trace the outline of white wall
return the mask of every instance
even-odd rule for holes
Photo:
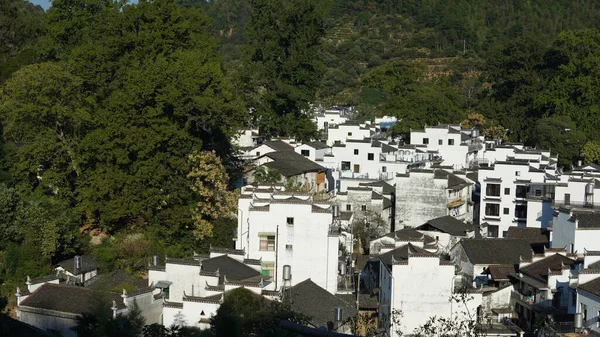
[[[20,321],[46,331],[52,330],[60,332],[61,336],[66,337],[77,337],[76,333],[71,328],[77,326],[76,315],[66,314],[33,308],[21,307],[16,309],[17,319]]]
[[[446,193],[447,179],[433,179],[433,173],[429,172],[412,171],[408,176],[396,176],[396,218],[397,228],[402,228],[402,226],[414,227],[422,224],[431,219],[447,215],[447,198]]]
[[[317,211],[313,213],[313,204],[316,208],[320,204],[309,201],[300,201],[274,200],[268,203],[268,208],[253,208],[248,205],[248,199],[240,198],[240,211],[243,215],[241,220],[238,224],[238,233],[239,239],[236,244],[237,249],[245,249],[248,258],[261,259],[263,263],[274,263],[276,268],[275,277],[277,289],[283,285],[283,265],[291,265],[292,279],[292,286],[308,278],[331,293],[335,293],[337,286],[337,255],[339,238],[328,236],[329,227],[332,222],[332,216],[330,206],[323,203]],[[276,235],[276,251],[260,251],[260,235]],[[287,217],[294,218],[294,226],[287,225]],[[291,194],[279,196],[273,195],[277,198],[291,197]],[[264,203],[256,203],[255,206],[267,205]]]
[[[550,248],[566,248],[567,253],[573,253],[572,246],[575,240],[575,222],[570,220],[571,217],[570,212],[560,211],[553,219],[553,229],[551,233],[550,242]]]
[[[392,298],[392,310],[400,310],[403,314],[400,328],[404,334],[411,334],[416,329],[426,323],[428,319],[434,316],[447,318],[466,319],[467,317],[463,314],[467,309],[451,300],[455,276],[453,264],[440,264],[439,256],[432,257],[410,257],[407,264],[394,264],[393,269]],[[481,303],[481,294],[472,294],[473,299],[468,304],[468,311],[472,314],[472,318],[476,318],[476,309]],[[395,326],[391,326],[391,336],[397,336]]]
[[[596,296],[585,291],[580,290],[578,291],[577,312],[580,313],[581,311],[581,304],[586,305],[587,309],[587,314],[586,319],[583,323],[583,326],[592,330],[600,334],[600,297]]]

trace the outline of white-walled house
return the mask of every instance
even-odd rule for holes
[[[585,209],[573,210],[561,208],[557,208],[552,222],[551,243],[551,248],[563,248],[569,253],[582,253],[586,250],[596,250],[600,249],[600,212],[592,209]]]
[[[262,137],[260,136],[259,129],[245,129],[237,132],[236,136],[232,138],[232,144],[240,148],[246,148],[255,147],[259,145],[262,141]]]
[[[587,329],[596,334],[600,333],[600,251],[586,251],[584,255],[584,268],[580,270],[576,280],[577,284],[576,291],[577,298],[576,313],[582,316],[582,327]]]
[[[341,222],[333,221],[332,206],[329,202],[313,200],[310,193],[294,192],[261,187],[246,186],[242,188],[238,203],[238,225],[236,239],[236,248],[245,252],[246,258],[260,260],[262,265],[263,274],[273,278],[275,290],[284,286],[283,273],[283,265],[291,266],[291,282],[286,282],[285,286],[292,286],[309,278],[318,285],[332,293],[337,292],[338,276],[338,257],[340,236],[344,229],[340,228]]]
[[[422,130],[411,130],[410,135],[410,144],[415,145],[424,145],[429,150],[437,151],[443,159],[443,165],[451,166],[455,169],[463,169],[468,168],[472,160],[476,159],[483,156],[484,147],[483,137],[479,136],[478,132],[470,129],[462,129],[460,125],[455,125],[441,124],[437,126],[427,126]]]
[[[481,201],[479,223],[487,229],[487,237],[505,237],[507,229],[512,226],[525,227],[539,227],[543,228],[547,226],[548,219],[538,219],[537,213],[542,213],[542,208],[533,216],[528,209],[528,199],[534,202],[541,201],[545,194],[545,183],[547,175],[546,171],[537,167],[540,162],[520,161],[497,161],[491,166],[478,168],[478,178],[481,185]],[[549,210],[550,204],[544,204]]]
[[[297,153],[305,157],[314,162],[322,162],[325,155],[331,153],[331,148],[326,144],[322,142],[307,142],[302,144],[295,147],[294,150]]]
[[[70,259],[64,260],[57,263],[55,269],[58,273],[62,274],[67,283],[77,285],[84,285],[90,282],[95,277],[98,275],[98,263],[89,255],[79,255]]]
[[[433,169],[431,170],[413,170],[405,174],[396,174],[396,217],[397,227],[402,226],[414,227],[419,226],[431,219],[448,215],[464,221],[473,221],[473,211],[472,190],[474,182],[467,178],[464,172],[451,173],[453,170]]]
[[[535,328],[536,316],[545,315],[550,312],[558,319],[560,315],[573,314],[575,310],[574,301],[575,291],[570,288],[573,279],[578,273],[578,263],[575,256],[568,256],[564,250],[547,249],[544,254],[536,254],[529,260],[524,259],[519,263],[518,273],[512,274],[511,278],[517,281],[514,285],[515,289],[512,294],[515,305],[515,311],[519,318],[518,323],[521,328],[529,331]]]
[[[457,267],[457,273],[461,274],[462,283],[466,285],[477,287],[488,284],[489,278],[486,272],[490,265],[516,265],[520,263],[522,259],[528,260],[532,258],[533,252],[530,245],[526,240],[518,239],[489,239],[475,238],[473,239],[464,239],[460,241],[451,249],[450,254]]]
[[[390,195],[384,196],[381,188],[378,192],[376,186],[362,186],[360,187],[348,187],[346,192],[338,192],[332,201],[339,205],[342,211],[352,212],[355,219],[365,219],[366,222],[375,214],[380,216],[386,223],[386,227],[380,229],[383,233],[387,233],[391,231],[393,218],[392,213],[393,206]],[[383,183],[389,186],[386,182]]]
[[[394,259],[392,263],[391,294],[388,307],[383,301],[382,322],[387,328],[391,336],[400,336],[399,331],[405,334],[412,334],[427,322],[432,317],[461,320],[476,320],[478,309],[482,302],[482,292],[472,292],[467,295],[464,302],[452,300],[453,296],[460,296],[455,290],[455,269],[451,261],[442,260],[437,255],[425,253],[409,253],[407,259],[399,260]],[[398,321],[394,322],[393,318],[388,316],[401,313]]]
[[[362,140],[366,138],[370,138],[375,131],[372,127],[364,123],[352,122],[345,122],[347,123],[331,126],[329,126],[327,130],[327,145],[330,146],[344,144],[349,140]]]
[[[164,264],[153,264],[148,271],[148,284],[159,290],[164,302],[162,310],[162,325],[167,326],[175,325],[208,328],[210,317],[215,315],[227,291],[240,287],[243,287],[259,295],[268,294],[275,289],[270,277],[261,273],[261,264],[259,260],[249,260],[244,258],[244,252],[234,250],[213,248],[208,259],[189,260],[185,259],[173,259],[167,258]]]
[[[422,225],[415,227],[419,232],[434,238],[441,252],[448,253],[452,247],[462,239],[473,238],[476,236],[476,229],[472,224],[468,224],[451,216],[448,215],[428,220]]]
[[[343,124],[350,119],[350,110],[342,107],[333,107],[320,112],[315,114],[314,120],[317,126],[317,130],[323,130],[326,132],[332,126]]]
[[[281,174],[281,183],[292,183],[311,193],[324,193],[328,190],[326,175],[326,168],[296,152],[291,147],[287,150],[270,152],[255,159],[251,168],[244,173],[246,182],[250,184],[254,182],[254,174],[259,167],[263,167],[269,170],[275,170]]]
[[[61,283],[57,275],[38,279],[27,279],[27,289],[16,288],[17,305],[15,309],[16,316],[18,320],[48,332],[66,337],[76,337],[77,335],[72,329],[77,326],[77,318],[85,313],[93,313],[97,306],[97,299],[107,304],[111,304],[110,309],[113,317],[119,314],[126,314],[136,303],[147,324],[159,323],[160,317],[160,309],[163,300],[155,297],[155,288],[147,287],[137,288],[133,291],[119,293],[111,291],[99,291],[84,287]]]

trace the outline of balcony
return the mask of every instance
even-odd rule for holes
[[[533,295],[525,295],[517,291],[513,290],[511,293],[511,299],[516,301],[522,305],[532,310],[533,310],[535,306],[539,306],[543,304],[549,304],[547,299],[545,293],[537,293]]]
[[[462,197],[458,197],[460,198],[456,198],[456,199],[449,202],[448,201],[447,208],[451,208],[458,207],[464,205],[465,201]]]

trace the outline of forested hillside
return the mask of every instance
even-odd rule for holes
[[[551,149],[560,156],[560,165],[569,166],[577,159],[600,160],[600,26],[600,2],[589,0],[518,1],[514,0],[293,0],[155,0],[129,4],[107,0],[55,0],[47,13],[24,0],[0,0],[0,112],[0,276],[1,294],[12,299],[17,282],[49,273],[54,262],[80,253],[92,254],[106,271],[118,267],[133,273],[144,273],[149,255],[183,256],[230,244],[235,222],[236,194],[226,185],[240,173],[229,139],[240,128],[257,125],[265,136],[293,136],[306,140],[316,136],[316,128],[308,118],[311,104],[346,104],[356,106],[362,118],[391,113],[402,120],[392,132],[405,139],[409,129],[440,122],[460,122],[469,117],[490,135]]]

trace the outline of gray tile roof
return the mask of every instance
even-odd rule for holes
[[[284,177],[289,177],[308,172],[322,172],[326,170],[323,166],[317,164],[303,156],[293,151],[282,151],[278,152],[273,152],[264,155],[274,160],[263,165],[267,167],[278,170]]]
[[[226,255],[222,255],[214,258],[208,259],[202,261],[201,269],[202,271],[215,272],[218,268],[220,277],[219,279],[219,283],[223,283],[223,276],[225,275],[228,281],[241,281],[260,276],[260,272]]]
[[[82,264],[81,268],[80,273],[86,273],[98,269],[98,264],[91,256],[87,255],[82,255]],[[61,267],[75,276],[75,262],[74,257],[70,259],[64,260],[57,263],[56,265]]]
[[[147,288],[147,280],[136,279],[131,276],[120,269],[106,274],[99,275],[96,277],[94,282],[89,285],[89,288],[94,290],[101,291],[114,291],[119,292],[123,290],[116,287],[127,285],[125,284],[130,285],[134,287],[134,291],[138,289]]]
[[[393,186],[386,182],[382,180],[373,182],[365,183],[359,183],[359,186],[376,187],[382,187],[383,194],[387,195],[395,193],[395,189]]]
[[[524,259],[532,259],[532,248],[526,240],[518,239],[487,239],[464,239],[459,243],[463,248],[466,255],[473,264],[481,264],[485,265],[498,264],[519,264],[521,256]]]
[[[577,289],[583,290],[594,295],[599,296],[600,296],[600,277],[599,277],[585,283],[579,285]]]
[[[424,252],[424,250],[409,243],[408,244],[379,255],[379,259],[391,270],[392,265],[394,261],[407,260],[410,254],[419,254]]]
[[[512,226],[508,228],[506,239],[523,239],[527,241],[532,245],[543,245],[549,243],[549,235],[547,230],[539,228],[521,227]]]
[[[473,226],[465,223],[451,216],[447,215],[448,216],[444,216],[429,220],[425,223],[415,228],[421,230],[435,230],[455,236],[466,236],[468,231],[469,232],[473,231]]]
[[[355,307],[330,293],[316,284],[310,278],[286,290],[284,296],[284,301],[289,301],[292,310],[310,317],[310,323],[316,327],[327,326],[327,321],[333,321],[335,307],[340,306],[343,308],[343,322],[357,315],[358,313]]]
[[[574,213],[575,217],[578,221],[578,228],[587,229],[600,229],[600,213],[582,212],[576,212],[578,213]]]
[[[275,150],[276,151],[292,151],[293,147],[287,143],[283,141],[279,140],[273,140],[269,141],[265,141],[263,144]]]
[[[98,301],[110,303],[114,300],[119,308],[125,308],[121,295],[117,293],[101,292],[94,291],[90,289],[77,286],[54,284],[46,283],[37,289],[23,301],[19,304],[22,306],[74,314],[78,315],[91,312],[95,307]]]
[[[521,268],[520,267],[520,272],[533,278],[539,281],[544,282],[548,280],[548,275],[549,271],[561,271],[563,266],[569,266],[575,263],[576,261],[559,254],[555,254],[550,256]]]
[[[320,142],[307,142],[303,144],[305,144],[316,149],[322,149],[329,148],[329,147],[326,143]]]

